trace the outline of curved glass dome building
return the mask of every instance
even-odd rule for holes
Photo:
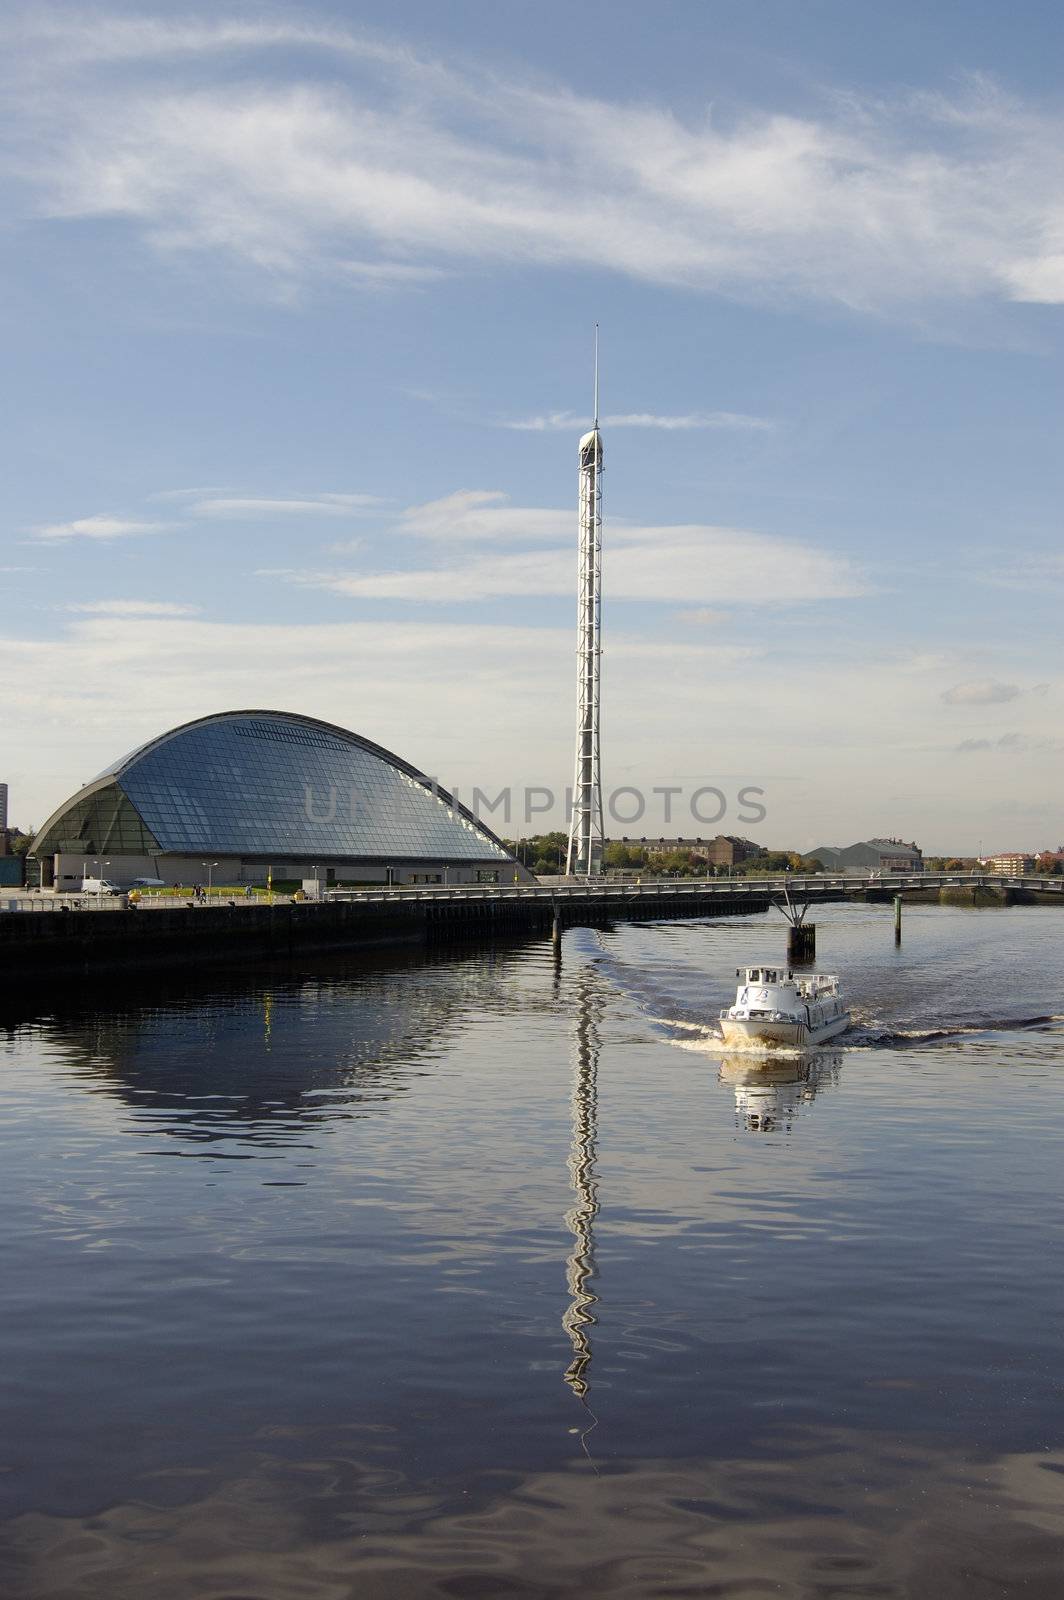
[[[309,717],[274,711],[233,711],[199,719],[169,731],[121,759],[74,795],[47,820],[34,841],[33,852],[58,889],[79,884],[83,873],[127,883],[138,877],[156,877],[172,883],[199,881],[208,865],[217,882],[263,882],[271,869],[274,880],[318,876],[322,882],[508,882],[528,876],[493,832],[414,766],[359,735]]]

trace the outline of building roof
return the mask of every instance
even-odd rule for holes
[[[494,833],[413,765],[358,734],[312,717],[270,710],[229,711],[189,722],[154,738],[118,760],[64,804],[46,821],[34,843],[34,852],[85,847],[95,852],[185,855],[206,852],[246,857],[433,860],[448,863],[513,859]]]
[[[875,839],[858,842],[846,847],[821,845],[806,853],[809,858],[818,858],[826,865],[848,864],[858,866],[867,865],[874,866],[882,856],[907,855],[919,860],[923,858],[918,846],[895,840]]]

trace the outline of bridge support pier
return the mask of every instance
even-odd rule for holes
[[[787,953],[789,965],[798,965],[816,962],[816,925],[803,923],[799,925],[790,925],[788,929],[788,938]]]

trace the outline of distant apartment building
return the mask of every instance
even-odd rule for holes
[[[1021,852],[1005,852],[984,858],[982,863],[992,874],[1006,876],[1021,876],[1033,873],[1035,866],[1035,855]]]
[[[711,839],[700,837],[625,837],[606,841],[645,851],[649,854],[667,854],[676,851],[690,852],[717,866],[734,866],[758,854],[761,847],[752,841],[735,836],[718,835]]]
[[[826,870],[843,872],[858,871],[872,871],[909,874],[923,872],[924,864],[921,850],[915,843],[893,838],[876,838],[846,847],[819,846],[807,854],[819,859]]]
[[[708,860],[716,866],[734,866],[759,855],[760,847],[752,841],[736,836],[717,835],[709,845]]]

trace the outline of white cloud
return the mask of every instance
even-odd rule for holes
[[[708,607],[698,607],[690,609],[677,611],[676,616],[677,620],[691,625],[707,627],[718,627],[726,623],[730,620],[728,612]]]
[[[867,580],[847,558],[797,542],[733,529],[696,525],[654,528],[625,528],[623,541],[604,553],[611,601],[711,601],[722,594],[742,593],[746,605],[775,606],[854,597],[871,592]],[[513,596],[569,596],[572,591],[572,544],[563,547],[490,554],[447,565],[373,572],[328,572],[294,569],[271,573],[298,584],[356,598],[439,603],[469,602]]]
[[[988,679],[970,681],[958,684],[943,692],[941,698],[946,704],[961,705],[986,705],[1001,704],[1016,699],[1023,692],[1018,685]]]
[[[167,525],[159,522],[128,519],[101,514],[66,522],[44,525],[33,530],[33,538],[39,541],[64,541],[81,538],[105,541],[156,533],[164,530]]]
[[[323,546],[324,553],[331,555],[349,555],[357,553],[367,548],[367,540],[360,538],[351,538]]]
[[[862,308],[982,296],[1049,303],[1064,302],[1064,175],[1057,157],[1064,126],[1059,112],[1025,106],[977,78],[956,95],[873,100],[841,93],[804,116],[755,107],[727,120],[704,111],[682,118],[664,105],[598,99],[575,89],[478,74],[472,66],[418,59],[412,50],[327,26],[94,16],[91,24],[62,13],[8,28],[10,129],[3,161],[39,217],[126,220],[154,251],[199,251],[244,262],[274,283],[320,273],[392,284],[467,262],[598,268],[657,283],[752,296],[816,297]],[[222,55],[244,70],[216,73]]]
[[[572,532],[574,512],[541,508],[510,507],[506,493],[486,490],[461,490],[435,501],[408,508],[401,516],[398,531],[423,538],[450,542],[457,541],[551,540],[567,536]]]
[[[206,486],[156,491],[146,496],[148,501],[174,501],[179,502],[187,500],[199,499],[204,497],[224,494],[232,492],[229,486],[210,485]]]
[[[516,596],[567,596],[572,593],[573,510],[514,506],[502,492],[484,490],[464,490],[404,510],[388,533],[448,547],[446,563],[371,570],[368,555],[358,570],[262,569],[259,574],[353,598],[452,603]],[[849,558],[795,540],[707,524],[646,526],[611,519],[604,559],[610,601],[636,600],[697,602],[739,592],[750,605],[776,605],[854,597],[871,592],[867,578]],[[335,546],[330,553],[363,553],[359,540],[348,546]]]
[[[758,431],[771,431],[774,425],[766,419],[739,413],[716,411],[683,415],[661,415],[649,413],[632,413],[608,415],[599,419],[602,429],[619,428],[656,429],[666,431],[683,431],[720,429]],[[588,429],[594,420],[589,416],[580,416],[568,411],[558,411],[525,419],[504,422],[501,426],[518,431],[574,431]]]
[[[266,516],[288,516],[317,515],[333,517],[347,516],[379,506],[382,502],[376,497],[364,494],[320,494],[306,498],[234,497],[216,497],[197,500],[187,507],[188,514],[193,517],[243,520]]]
[[[173,602],[128,599],[72,603],[63,608],[67,612],[108,616],[132,616],[185,617],[199,614],[201,607]]]
[[[0,634],[0,676],[6,685],[5,738],[19,754],[19,810],[39,819],[114,756],[191,717],[242,706],[277,706],[352,727],[437,774],[446,785],[554,784],[559,794],[570,777],[575,669],[570,628],[522,628],[505,617],[482,624],[433,620],[294,624],[215,623],[194,619],[96,615],[73,618],[57,637],[32,640]],[[1018,814],[1015,766],[1006,760],[987,761],[978,786],[958,789],[957,755],[939,745],[941,712],[897,690],[904,657],[873,650],[862,636],[846,658],[809,651],[806,635],[785,655],[762,629],[749,644],[722,647],[709,639],[632,639],[618,619],[611,623],[605,658],[605,784],[672,782],[681,750],[689,789],[732,773],[725,787],[732,796],[740,783],[765,784],[769,818],[757,836],[781,845],[797,839],[815,815],[821,837],[859,837],[883,831],[918,838],[929,849],[973,848],[990,809],[1000,805],[1003,824]],[[1041,748],[1015,757],[1037,765],[1037,812],[1023,818],[1023,841],[1056,843],[1062,752]],[[1044,738],[1045,704],[1033,701],[1015,731],[1026,740]],[[810,745],[809,708],[826,705],[833,711]],[[795,774],[793,781],[772,781],[771,773]]]

